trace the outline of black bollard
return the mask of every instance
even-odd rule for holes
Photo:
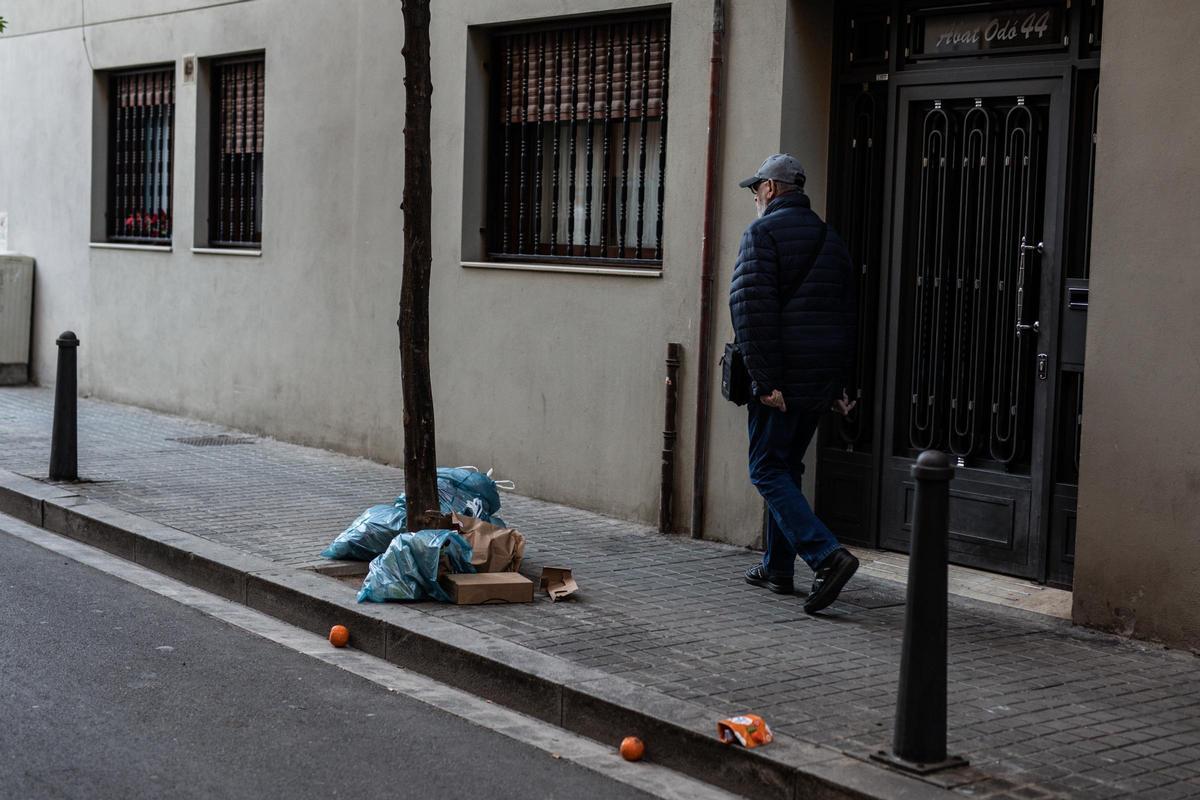
[[[907,771],[924,774],[968,764],[966,760],[946,753],[948,537],[949,484],[955,473],[948,455],[941,452],[929,450],[921,453],[911,471],[916,483],[907,593],[907,604],[892,752],[875,753],[876,758]]]
[[[58,356],[49,476],[50,480],[77,480],[77,348],[80,342],[73,332],[67,330],[57,340]]]

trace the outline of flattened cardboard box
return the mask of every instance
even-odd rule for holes
[[[443,578],[444,584],[454,603],[462,605],[494,603],[527,603],[533,601],[534,587],[533,582],[516,572],[499,572],[495,573],[449,574]]]
[[[578,591],[578,585],[573,576],[572,570],[566,567],[544,566],[539,585],[546,591],[552,602],[571,596]]]

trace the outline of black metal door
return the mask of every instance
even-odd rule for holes
[[[959,459],[951,506],[951,554],[955,562],[1040,579],[1044,568],[1045,540],[1041,518],[1052,423],[1053,371],[1059,278],[1053,253],[1057,234],[1060,137],[1055,127],[1063,124],[1061,81],[1025,81],[967,85],[903,87],[898,94],[891,284],[883,439],[885,446],[880,491],[880,544],[906,551],[910,538],[913,492],[909,469],[917,453],[930,448],[947,451]]]
[[[844,543],[863,546],[876,545],[874,448],[878,443],[876,357],[880,312],[878,298],[883,266],[883,219],[887,209],[885,179],[888,112],[887,84],[876,81],[850,86],[837,94],[834,124],[835,164],[830,177],[837,185],[833,192],[835,203],[830,209],[829,220],[845,241],[857,271],[859,308],[854,366],[847,391],[857,405],[845,418],[829,415],[823,424],[820,468],[817,473],[817,511]]]

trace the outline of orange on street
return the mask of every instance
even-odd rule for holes
[[[336,647],[343,647],[347,645],[350,635],[348,629],[342,625],[334,625],[331,629],[328,637],[331,644]]]
[[[620,746],[620,754],[625,760],[632,761],[638,761],[642,759],[645,751],[645,746],[641,739],[637,737],[630,736],[623,739]]]

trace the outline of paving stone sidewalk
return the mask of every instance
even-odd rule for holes
[[[467,608],[421,603],[422,611],[588,667],[600,669],[679,699],[702,703],[720,712],[754,711],[787,735],[864,756],[890,740],[903,618],[904,587],[877,578],[857,577],[826,615],[806,617],[799,598],[784,598],[744,585],[740,573],[757,557],[744,549],[659,535],[649,527],[507,493],[502,514],[528,537],[525,573],[535,577],[543,564],[570,564],[583,588],[577,602]],[[1200,658],[1073,628],[1068,623],[954,597],[950,599],[949,751],[969,757],[974,767],[994,777],[961,790],[976,797],[1200,798]],[[299,569],[324,564],[318,552],[364,508],[402,492],[402,470],[364,460],[261,438],[211,424],[83,399],[79,409],[81,493],[129,512]],[[39,478],[46,474],[53,399],[49,389],[0,388],[0,468]]]

